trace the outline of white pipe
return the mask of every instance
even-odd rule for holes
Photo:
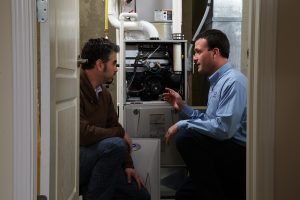
[[[172,8],[173,6],[172,13],[172,20],[173,22],[172,26],[173,26],[172,32],[175,33],[181,33],[182,31],[181,32],[182,18],[182,0],[173,0],[172,3]]]
[[[173,10],[172,11],[172,20],[173,22],[172,27],[173,25],[172,33],[175,34],[181,34],[182,18],[182,0],[173,0],[172,3]],[[181,44],[174,44],[173,47],[173,70],[176,72],[181,72],[182,70],[182,63],[181,54],[182,56],[181,49]]]
[[[119,122],[123,127],[124,125],[124,103],[125,105],[124,99],[126,99],[126,97],[124,91],[124,87],[125,79],[124,81],[125,73],[125,52],[124,33],[124,23],[123,18],[121,18],[120,27],[119,32],[120,30],[120,41],[119,39],[120,44],[119,45],[120,49],[119,56],[120,54],[120,59],[118,77],[118,90],[120,91],[119,94]],[[126,86],[125,87],[126,89]]]
[[[148,33],[150,38],[154,38],[158,39],[159,38],[159,34],[156,28],[153,24],[146,21],[141,20],[140,22],[139,20],[139,24],[141,25],[143,31]]]
[[[142,31],[148,34],[150,38],[159,38],[159,35],[157,30],[154,25],[146,21],[138,21],[138,15],[135,13],[122,13],[121,12],[120,17],[124,18],[125,17],[129,17],[134,19],[137,21],[125,21],[123,22],[124,30],[137,30]],[[118,19],[116,9],[117,5],[117,1],[115,0],[110,0],[108,4],[108,18],[110,22],[112,25],[113,26],[118,29],[120,28],[120,19]]]
[[[182,56],[181,49],[181,44],[173,44],[173,68],[174,72],[181,72],[182,70],[182,59],[181,54]]]

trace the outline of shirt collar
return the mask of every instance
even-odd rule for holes
[[[100,84],[99,86],[95,88],[96,96],[98,100],[99,98],[99,93],[102,92],[102,88]]]
[[[227,71],[233,67],[228,63],[227,63],[220,68],[214,73],[209,77],[208,78],[208,79],[210,83],[210,85],[212,85],[218,81],[220,77],[222,77],[223,74]]]

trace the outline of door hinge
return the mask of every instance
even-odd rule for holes
[[[37,198],[37,200],[47,200],[47,196],[43,195],[38,195]]]
[[[41,22],[42,23],[47,21],[48,17],[48,0],[37,0],[37,16],[38,22]]]

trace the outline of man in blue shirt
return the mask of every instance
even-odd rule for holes
[[[222,32],[218,30],[212,29],[199,34],[196,41],[194,50],[195,54],[193,58],[195,64],[198,68],[198,72],[209,76],[210,85],[207,108],[205,112],[194,110],[190,107],[184,104],[180,95],[172,89],[166,88],[167,92],[163,94],[163,98],[171,104],[185,119],[178,122],[170,127],[165,135],[165,142],[168,143],[171,137],[176,134],[176,146],[186,164],[190,175],[182,186],[176,193],[176,200],[198,199],[203,200],[246,200],[246,194],[246,117],[247,95],[247,79],[242,73],[232,67],[228,61],[230,45],[227,36]]]

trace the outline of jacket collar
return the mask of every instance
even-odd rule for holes
[[[89,80],[84,70],[82,69],[80,69],[80,88],[81,92],[83,92],[87,97],[91,99],[91,100],[96,102],[97,100],[96,93]]]

